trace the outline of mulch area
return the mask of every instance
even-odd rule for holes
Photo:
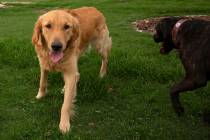
[[[0,2],[0,9],[3,9],[12,7],[16,5],[28,5],[33,3],[31,2]]]
[[[136,31],[141,32],[147,32],[152,34],[153,32],[154,34],[154,30],[156,29],[154,29],[156,25],[161,19],[166,18],[164,17],[154,17],[156,18],[151,18],[140,20],[138,20],[132,23],[132,24],[136,30]],[[210,22],[210,16],[204,15],[193,15],[189,16],[182,16],[183,18],[196,19],[209,20]]]
[[[7,8],[7,6],[3,4],[0,4],[0,9]]]

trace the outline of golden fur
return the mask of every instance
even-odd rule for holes
[[[85,7],[76,9],[68,10],[54,10],[50,11],[45,14],[40,16],[36,23],[34,28],[34,32],[32,38],[32,43],[34,44],[37,55],[39,60],[41,73],[39,90],[36,98],[39,99],[45,95],[47,84],[47,75],[49,71],[59,71],[63,73],[65,83],[64,88],[64,101],[61,110],[61,115],[59,127],[62,133],[67,133],[70,129],[70,120],[73,116],[74,99],[76,95],[77,81],[78,83],[79,77],[78,67],[77,65],[79,57],[82,53],[87,48],[89,44],[94,47],[102,57],[102,63],[100,71],[100,77],[103,77],[106,73],[107,66],[108,62],[108,54],[111,48],[112,41],[109,36],[109,32],[103,14],[96,9],[92,7]],[[55,40],[61,43],[62,47],[61,52],[59,52],[59,57],[58,62],[53,62],[51,57],[52,49],[52,44]]]

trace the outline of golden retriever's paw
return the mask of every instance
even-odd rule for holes
[[[65,134],[69,132],[70,132],[70,125],[69,121],[61,121],[59,125],[59,126],[61,133]]]
[[[100,72],[99,77],[102,78],[106,75],[106,72]]]
[[[36,97],[36,99],[40,99],[45,96],[45,93],[39,92],[38,93]]]

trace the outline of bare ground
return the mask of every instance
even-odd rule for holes
[[[136,31],[141,32],[143,32],[154,33],[154,29],[156,25],[161,19],[165,18],[167,17],[154,17],[156,18],[151,18],[140,20],[138,20],[132,23],[132,24],[136,30]],[[192,15],[188,16],[182,16],[183,18],[196,19],[209,20],[210,22],[210,16],[204,15]]]

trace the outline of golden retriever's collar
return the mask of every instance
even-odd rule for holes
[[[175,44],[176,44],[177,38],[177,34],[181,27],[183,23],[187,21],[189,19],[179,19],[181,20],[177,21],[172,30],[172,40],[174,43]],[[179,46],[174,45],[177,47]]]

